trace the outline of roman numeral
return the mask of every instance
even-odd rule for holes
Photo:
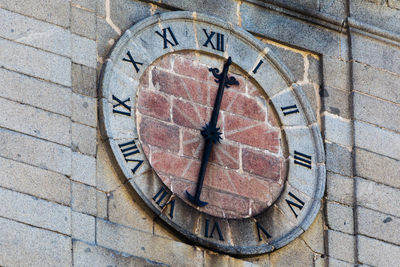
[[[121,59],[124,61],[131,62],[133,65],[137,73],[138,73],[140,69],[139,68],[137,65],[143,65],[143,63],[135,61],[132,56],[129,50],[127,53],[128,59],[126,58]]]
[[[209,35],[205,29],[203,29],[204,32],[207,38],[206,42],[202,45],[207,48],[209,43],[213,49],[216,50],[224,52],[225,51],[224,48],[225,44],[224,43],[224,35],[220,33],[218,33],[211,31],[211,32]],[[213,39],[216,41],[216,46],[213,42]],[[216,33],[216,38],[213,38],[215,35]]]
[[[167,201],[162,204],[162,203],[164,199],[168,194],[168,193],[163,186],[160,189],[154,197],[152,198],[155,203],[161,208],[159,209],[163,209],[167,206],[170,205],[170,210],[169,214],[168,214],[170,218],[173,218],[174,209],[175,203],[175,199],[173,199],[169,201]]]
[[[259,62],[252,72],[255,74],[257,73],[257,71],[259,68],[263,63],[263,62],[261,59]]]
[[[134,140],[132,140],[132,141],[121,144],[118,145],[127,163],[128,162],[136,162],[136,164],[134,168],[132,169],[131,170],[133,174],[135,174],[138,168],[142,165],[144,161],[143,160],[135,159],[131,158],[130,156],[140,153],[140,152]]]
[[[262,231],[267,238],[271,238],[271,236],[260,223],[256,222],[257,231],[258,237],[259,240],[257,241],[262,241],[261,233]],[[261,232],[260,231],[261,229]]]
[[[294,214],[297,219],[298,215],[295,211],[294,208],[294,207],[298,208],[300,211],[303,208],[305,203],[293,194],[294,193],[289,192],[289,196],[290,196],[296,200],[298,202],[296,203],[290,200],[286,199],[286,201],[290,208]]]
[[[224,239],[220,228],[218,222],[215,222],[213,226],[210,235],[209,232],[209,225],[210,223],[208,219],[205,219],[205,232],[204,236],[207,238],[213,238],[214,231],[217,230],[217,232],[219,236],[219,240],[224,241]]]
[[[168,43],[169,44],[172,46],[174,46],[179,44],[172,31],[169,26],[166,28],[162,29],[162,35],[159,31],[155,31],[155,33],[159,35],[159,36],[163,38],[164,44],[164,49],[168,47]],[[172,39],[172,42],[169,38],[168,40],[167,32],[168,32]]]
[[[312,157],[308,155],[295,151],[294,152],[294,163],[300,165],[309,169],[311,169],[311,161]]]
[[[298,110],[296,105],[289,105],[291,106],[281,107],[282,113],[283,111],[284,116],[286,116],[290,114],[297,113],[299,113],[299,110]]]
[[[117,104],[113,104],[113,113],[116,113],[128,116],[131,116],[131,106],[127,105],[126,102],[130,101],[130,98],[125,99],[127,100],[122,101],[118,98],[116,96],[112,95],[112,99],[117,102],[115,103]],[[115,109],[118,107],[126,109],[125,110],[125,111]]]

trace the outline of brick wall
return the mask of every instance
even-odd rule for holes
[[[400,5],[396,0],[380,1],[302,1],[276,0],[218,1],[218,6],[212,1],[174,1],[102,0],[0,0],[0,198],[0,266],[259,266],[351,266],[355,264],[375,266],[397,266],[400,255],[400,210],[397,204],[400,200],[400,89]],[[215,253],[187,242],[158,220],[126,183],[113,162],[107,147],[99,132],[97,113],[97,77],[111,47],[122,33],[134,23],[153,14],[172,10],[191,10],[210,14],[242,27],[258,37],[285,63],[305,89],[324,136],[326,155],[327,183],[323,208],[307,231],[288,245],[270,254],[241,259]],[[265,140],[270,146],[265,148],[273,160],[279,160],[280,147],[274,140],[274,122],[268,110],[248,114],[250,120],[264,119],[271,128],[271,140]],[[161,108],[148,115],[146,107],[155,98],[168,97],[164,93],[150,91],[141,96],[144,103],[142,113],[160,121],[177,118],[178,113],[171,113],[167,119]],[[241,98],[245,106],[249,104],[246,94],[253,93],[251,82],[242,80],[245,86],[231,91],[232,96]],[[159,71],[153,68],[151,83],[157,83],[156,76],[180,66],[161,61]],[[232,147],[225,148],[235,156],[235,142],[247,143],[242,137],[232,137]],[[228,115],[242,112],[242,107],[225,106]],[[247,168],[249,173],[258,175],[257,165]],[[185,105],[169,98],[165,105]],[[178,122],[190,128],[182,118]],[[206,103],[200,107],[208,112]]]

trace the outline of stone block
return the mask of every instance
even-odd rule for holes
[[[108,214],[108,197],[106,193],[100,191],[96,191],[96,200],[97,206],[96,204],[97,209],[97,213],[96,217],[103,218],[107,218]]]
[[[73,6],[71,9],[71,32],[74,34],[80,35],[84,37],[86,37],[90,39],[95,39],[96,35],[96,20],[95,13],[91,12],[88,11],[83,9],[77,8]]]
[[[110,49],[115,42],[119,37],[118,33],[110,26],[104,18],[98,17],[97,18],[97,34],[96,38],[97,42],[97,54],[102,61],[103,62],[104,62],[108,55]]]
[[[71,0],[72,7],[73,6],[74,6],[85,9],[92,11],[96,11],[96,5],[99,1],[100,3],[104,0],[95,0],[97,1],[89,0]]]
[[[244,259],[244,260],[231,257],[227,255],[223,255],[215,253],[209,251],[205,251],[204,255],[204,259],[205,263],[204,262],[204,267],[212,267],[216,266],[221,267],[249,267],[258,266],[256,265],[246,261],[246,259]]]
[[[400,130],[400,116],[397,115],[400,114],[400,106],[395,104],[362,94],[354,93],[354,118],[360,120],[365,121],[379,126],[388,129],[399,132]]]
[[[0,68],[0,96],[12,100],[25,104],[31,105],[52,112],[67,116],[71,116],[71,91],[69,88],[34,78],[21,74]]]
[[[352,235],[347,234],[331,230],[327,230],[328,246],[328,253],[329,257],[332,257],[341,260],[349,262],[354,262],[355,254],[354,256],[355,237]]]
[[[326,169],[329,171],[348,176],[352,176],[352,166],[351,153],[348,148],[332,143],[325,143],[326,161]]]
[[[63,28],[41,21],[2,9],[0,9],[0,17],[2,17],[2,26],[0,29],[0,36],[6,39],[25,44],[51,52],[65,56],[70,58],[71,52],[71,37],[69,31]]]
[[[97,205],[96,198],[96,188],[92,187],[82,184],[74,182],[72,182],[72,197],[71,206],[73,211],[75,211],[89,214],[95,216],[97,211],[96,209]]]
[[[73,152],[72,155],[72,174],[71,179],[79,182],[94,186],[96,186],[96,159],[93,157],[82,154],[78,152]]]
[[[13,221],[2,218],[0,218],[0,266],[72,266],[72,253],[71,238],[67,236],[60,234]]]
[[[155,236],[149,233],[135,230],[130,228],[98,219],[96,222],[96,237],[97,243],[101,246],[119,251],[140,257],[144,257],[150,260],[156,261],[163,258],[164,263],[174,266],[203,266],[203,251],[196,249],[192,246],[179,242]]]
[[[358,236],[358,258],[359,262],[364,263],[368,265],[376,266],[389,267],[398,265],[398,259],[397,255],[400,255],[400,247],[381,241],[362,236]]]
[[[359,233],[373,238],[378,239],[399,245],[400,243],[400,220],[399,218],[365,208],[359,207],[357,212],[358,216],[358,229]]]
[[[0,55],[0,65],[8,69],[17,71],[29,75],[47,80],[67,86],[71,86],[71,62],[69,58],[50,53],[31,47],[9,41],[4,39],[0,39],[0,47],[2,47],[2,52]]]
[[[86,66],[73,63],[72,66],[72,91],[79,94],[91,97],[96,97],[97,95],[96,78],[97,78],[96,73],[96,69],[92,68]]]
[[[301,235],[301,239],[303,239],[306,244],[310,247],[312,251],[317,253],[324,254],[325,252],[324,237],[323,239],[324,233],[324,220],[322,212],[319,212],[310,227]]]
[[[346,16],[346,4],[347,4],[346,0],[337,0],[335,1],[321,1],[319,2],[320,6],[319,7],[319,11],[320,11],[327,14],[332,15],[339,18],[345,18]]]
[[[72,121],[76,122],[90,126],[95,127],[97,126],[97,103],[96,99],[90,97],[84,96],[77,94],[72,94],[72,118],[71,116]]]
[[[357,186],[357,204],[361,206],[376,210],[395,216],[400,217],[400,206],[393,203],[400,203],[400,189],[396,189],[382,184],[380,184],[360,178],[356,178]]]
[[[324,127],[325,139],[343,146],[350,147],[352,144],[352,126],[351,122],[340,117],[329,113],[325,112],[323,117],[324,121]]]
[[[58,172],[67,175],[71,175],[71,152],[70,148],[60,145],[15,132],[4,129],[0,129],[0,145],[2,148],[0,151],[0,156],[12,159],[46,169]]]
[[[328,266],[333,267],[352,267],[355,265],[344,261],[343,261],[335,259],[336,258],[329,257],[328,260]]]
[[[55,172],[46,170],[26,164],[4,158],[0,158],[0,186],[13,190],[56,202],[66,205],[70,205],[70,180],[65,176]]]
[[[323,74],[321,70],[322,65],[321,67],[322,62],[320,57],[314,54],[309,53],[305,54],[305,66],[306,72],[305,70],[304,76],[305,76],[303,80],[307,81],[311,84],[320,86],[322,83],[322,76]],[[291,64],[289,63],[288,62],[287,66]]]
[[[33,197],[28,195],[5,189],[0,188],[0,201],[2,204],[0,207],[0,217],[7,218],[22,222],[39,227],[55,231],[69,235],[71,232],[71,212],[69,207],[64,206]]]
[[[327,202],[326,204],[327,222],[329,228],[333,230],[343,232],[349,234],[353,234],[354,232],[353,215],[353,208],[348,206],[343,205],[333,202]]]
[[[72,237],[75,239],[83,240],[92,243],[96,242],[95,241],[95,217],[81,213],[77,212],[72,212]]]
[[[110,13],[112,22],[120,29],[123,31],[127,29],[133,25],[137,22],[151,15],[152,14],[151,7],[148,3],[146,3],[135,1],[131,1],[127,2],[123,0],[115,0],[110,3]],[[160,10],[157,9],[158,12],[161,13]]]
[[[70,133],[71,125],[71,120],[67,117],[52,113],[26,105],[0,98],[0,112],[3,116],[0,116],[0,126],[6,128],[51,141],[65,145],[70,147],[71,141]]]
[[[96,42],[93,40],[88,39],[74,34],[72,34],[72,61],[75,63],[81,64],[92,68],[96,68],[97,64]]]
[[[134,192],[130,192],[124,187],[126,186],[122,186],[115,191],[110,193],[108,211],[108,217],[109,221],[134,228],[143,231],[151,233],[153,232],[153,220],[151,214],[143,210],[143,207],[137,206],[140,204],[133,200],[131,194]]]
[[[381,69],[370,66],[356,62],[353,62],[353,76],[354,74],[353,85],[355,90],[371,95],[397,103],[400,103],[400,91],[396,90],[400,81],[400,76]]]
[[[302,239],[298,238],[293,241],[287,245],[277,250],[270,254],[270,262],[271,266],[291,266],[295,261],[297,266],[313,266],[313,262],[314,254],[311,250]]]
[[[322,101],[323,110],[324,110],[332,114],[342,117],[346,119],[350,119],[351,117],[351,113],[349,107],[350,98],[349,97],[349,92],[338,89],[331,87],[323,86],[325,87],[321,89],[320,94]]]
[[[377,154],[361,149],[355,149],[355,165],[356,175],[372,180],[376,182],[381,183],[398,188],[400,188],[400,180],[398,179],[398,175],[400,172],[400,161],[396,160]]]
[[[86,243],[78,241],[74,241],[73,244],[74,257],[73,258],[74,262],[74,266],[90,267],[91,266],[139,266],[151,267],[162,266],[169,266],[159,262],[153,261],[143,258],[132,256],[126,253],[122,254],[115,251],[97,246],[90,245]]]
[[[353,183],[354,183],[353,179],[337,174],[331,172],[327,172],[327,178],[326,195],[327,199],[348,205],[352,205],[353,201],[353,194],[354,196],[353,189],[354,191]]]
[[[79,152],[93,156],[95,156],[96,152],[96,140],[97,138],[96,133],[96,129],[88,126],[76,123],[72,123],[72,149]]]
[[[400,9],[400,2],[397,0],[388,0],[388,6],[392,8],[399,9]]]
[[[65,27],[66,29],[70,24],[70,2],[63,0],[53,0],[50,2],[47,0],[15,0],[11,1],[5,0],[0,0],[0,6],[5,9],[19,13],[27,16],[32,17]]]
[[[324,86],[331,87],[347,91],[350,90],[349,71],[349,63],[341,58],[332,57],[328,56],[324,56],[322,61],[323,63],[323,68]]]
[[[354,32],[351,33],[352,47],[353,59],[358,62],[365,63],[374,67],[400,74],[400,62],[397,60],[400,56],[400,50],[396,47],[372,38],[367,37]]]
[[[354,124],[355,143],[356,147],[363,148],[370,151],[397,159],[400,159],[400,134],[377,127],[373,125],[356,120]]]

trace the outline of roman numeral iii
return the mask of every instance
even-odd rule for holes
[[[309,169],[311,169],[311,161],[312,157],[308,155],[301,153],[297,151],[294,151],[294,163],[301,166],[305,167]]]

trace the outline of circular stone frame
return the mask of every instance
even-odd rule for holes
[[[288,69],[265,45],[243,29],[214,17],[194,12],[178,11],[151,16],[137,23],[125,32],[115,44],[103,66],[100,82],[99,104],[101,133],[109,145],[116,163],[129,183],[148,206],[165,222],[193,242],[218,251],[235,255],[254,255],[269,252],[284,246],[304,232],[311,224],[319,211],[325,187],[325,161],[322,137],[313,112],[301,85],[295,83],[294,78]],[[197,51],[223,58],[232,57],[233,62],[255,80],[265,92],[271,105],[275,108],[288,146],[288,164],[289,168],[284,189],[273,205],[260,214],[249,218],[239,219],[226,219],[212,216],[201,212],[177,197],[165,186],[149,165],[139,143],[134,112],[139,81],[144,71],[156,60],[166,54],[184,50]],[[208,37],[203,31],[212,31],[225,35],[225,49],[218,50],[204,45]],[[287,113],[289,106],[292,112]]]

